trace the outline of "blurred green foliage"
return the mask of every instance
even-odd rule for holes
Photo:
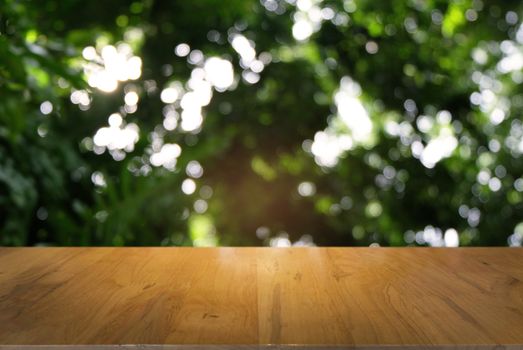
[[[365,1],[265,0],[126,1],[90,2],[75,0],[3,0],[0,4],[0,245],[259,245],[297,243],[324,245],[455,245],[453,232],[459,233],[459,245],[521,245],[523,213],[523,129],[521,115],[523,108],[523,31],[519,30],[522,5],[519,1],[452,0]],[[202,108],[203,124],[194,131],[182,130],[180,101],[164,103],[160,93],[169,86],[185,86],[211,56],[232,62],[235,81],[228,89],[214,89],[210,103]],[[139,76],[118,83],[113,92],[105,92],[89,83],[89,46],[98,56],[105,46],[123,44],[142,62]],[[92,138],[114,112],[139,128],[139,140],[128,150],[99,148]],[[175,167],[154,166],[150,159],[162,144],[176,144],[182,148]],[[248,39],[259,61],[257,67],[241,62],[242,53],[230,44],[235,36]],[[360,141],[355,133],[366,121],[346,122],[363,105],[372,125]],[[331,135],[337,147],[316,151],[321,135]],[[181,42],[189,45],[194,62],[174,50]],[[135,91],[140,101],[126,105],[124,95]],[[358,104],[345,114],[339,105],[354,100]],[[176,118],[177,127],[166,126],[165,118]],[[345,85],[352,91],[336,100]],[[72,103],[75,91],[85,101]],[[443,143],[431,142],[447,132]],[[344,140],[351,140],[351,146],[338,146]]]

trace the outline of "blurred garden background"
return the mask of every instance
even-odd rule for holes
[[[358,1],[298,0],[85,1],[75,0],[1,0],[0,5],[0,245],[82,245],[287,246],[292,245],[403,246],[521,245],[523,240],[523,51],[522,2],[514,1],[453,0]]]

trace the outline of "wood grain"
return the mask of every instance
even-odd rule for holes
[[[523,349],[523,249],[493,248],[432,249],[428,248],[0,248],[0,349],[16,349],[39,345],[38,349],[54,348],[59,345],[80,350],[96,344],[95,349],[107,349],[126,344],[123,348],[180,349],[256,349],[267,346],[277,349],[298,348],[330,349],[334,348],[385,349],[405,348]]]

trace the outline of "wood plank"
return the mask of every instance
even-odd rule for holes
[[[59,346],[79,350],[95,344],[97,349],[136,345],[153,349],[253,349],[262,347],[331,349],[336,348],[380,349],[404,348],[523,349],[523,249],[503,248],[461,248],[457,249],[427,248],[0,248],[0,349],[39,348]]]

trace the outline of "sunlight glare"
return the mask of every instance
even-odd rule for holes
[[[142,63],[141,58],[132,55],[132,51],[129,45],[125,43],[121,43],[116,47],[112,45],[107,45],[102,48],[99,54],[93,46],[87,46],[82,52],[82,56],[87,62],[82,65],[89,85],[104,92],[111,92],[117,89],[119,82],[138,79],[141,75]]]

